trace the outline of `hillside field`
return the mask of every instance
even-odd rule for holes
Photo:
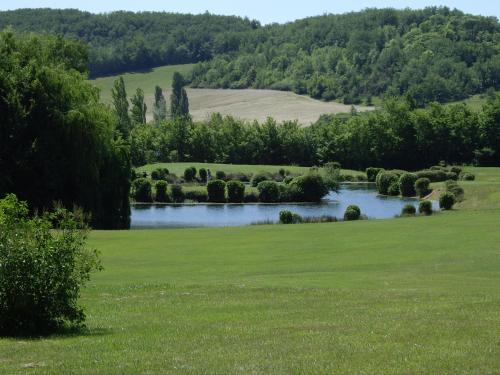
[[[70,373],[74,374],[177,373],[195,374],[210,373],[437,373],[443,374],[496,373],[500,372],[500,255],[499,206],[500,168],[472,168],[477,177],[475,190],[464,184],[468,199],[487,200],[489,209],[477,206],[426,217],[323,224],[256,226],[215,229],[93,231],[89,243],[101,251],[105,270],[94,275],[81,296],[88,315],[87,328],[83,333],[71,333],[36,339],[18,338],[0,338],[0,373],[17,374]]]
[[[212,113],[219,113],[251,121],[256,120],[263,122],[270,116],[279,122],[289,120],[297,120],[304,125],[308,125],[318,120],[319,116],[326,113],[347,113],[351,112],[351,106],[333,102],[324,102],[290,92],[266,90],[245,89],[241,90],[219,89],[196,89],[188,88],[187,91],[190,104],[190,112],[194,120],[199,121],[208,119]],[[154,99],[154,89],[157,84],[164,89],[164,95],[168,99],[170,95],[171,78],[176,70],[185,75],[193,66],[189,64],[184,65],[168,66],[156,68],[146,72],[129,73],[123,74],[128,96],[132,96],[137,88],[141,88],[145,93],[145,101],[148,107],[147,116],[148,121],[152,119],[152,110]],[[111,91],[113,83],[117,76],[109,76],[95,79],[91,81],[101,90],[101,97],[104,103],[111,103]],[[371,107],[355,106],[359,112],[374,109]]]

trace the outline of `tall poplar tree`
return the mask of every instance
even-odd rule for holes
[[[161,88],[157,85],[155,88],[155,100],[153,108],[153,113],[154,121],[157,123],[161,121],[166,119],[167,115],[166,101]]]
[[[146,116],[147,106],[144,100],[144,94],[143,89],[137,88],[135,95],[131,99],[132,106],[131,115],[133,123],[142,124],[146,123]]]
[[[179,73],[175,72],[173,76],[172,86],[171,103],[171,118],[174,119],[181,117],[185,117],[189,115],[189,103],[186,91],[184,87],[185,83],[184,77]]]
[[[125,139],[127,139],[130,131],[131,126],[131,122],[128,111],[129,109],[129,104],[127,98],[126,90],[124,81],[121,75],[114,83],[112,91],[112,96],[115,112],[118,118],[117,128]]]

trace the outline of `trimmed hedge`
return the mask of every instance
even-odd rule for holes
[[[416,207],[411,204],[406,204],[402,209],[402,213],[401,211],[402,216],[414,216],[416,213]]]
[[[190,182],[194,180],[196,176],[197,172],[196,168],[194,167],[189,167],[185,169],[184,174],[184,178],[186,182]]]
[[[439,205],[441,209],[446,210],[451,210],[456,201],[455,195],[453,193],[449,192],[443,192],[440,196],[439,201]]]
[[[155,188],[156,188],[155,201],[160,202],[167,202],[169,201],[169,197],[167,191],[167,189],[168,185],[166,181],[162,180],[158,180],[156,183]]]
[[[172,202],[176,203],[180,203],[184,202],[185,198],[185,196],[181,185],[175,184],[174,184],[170,186],[170,195]]]
[[[280,199],[280,193],[279,188],[277,183],[273,181],[262,181],[257,186],[259,193],[259,201],[266,203],[277,203]]]
[[[392,184],[397,184],[398,180],[398,175],[392,172],[388,171],[381,171],[377,174],[376,179],[376,183],[379,194],[385,195],[389,195],[389,188],[390,188]]]
[[[383,170],[382,168],[370,167],[366,169],[366,173],[368,181],[371,182],[375,182],[376,180],[376,178],[379,172]]]
[[[145,178],[140,178],[133,181],[132,186],[132,195],[133,199],[137,202],[153,202],[152,191],[152,185],[150,180]]]
[[[296,177],[290,184],[290,188],[291,190],[290,194],[293,201],[302,202],[319,202],[322,198],[328,194],[329,190],[323,178],[319,174],[315,173],[311,173],[306,175]]]
[[[425,215],[431,215],[433,211],[432,209],[432,205],[431,201],[427,200],[424,200],[419,202],[419,213]]]
[[[406,173],[402,175],[401,175],[399,179],[399,190],[402,196],[405,197],[412,197],[416,195],[415,186],[415,182],[417,181],[417,177],[415,174],[411,173]]]
[[[213,180],[208,182],[207,186],[208,200],[210,202],[220,203],[224,203],[226,202],[225,193],[226,184],[223,180],[217,179],[218,180]]]
[[[344,220],[346,221],[350,221],[359,220],[361,215],[361,211],[358,206],[354,205],[351,205],[347,207],[345,212],[344,215]]]
[[[418,196],[421,197],[427,196],[431,192],[430,185],[430,181],[429,179],[424,177],[425,178],[418,178],[415,182],[414,188]]]
[[[232,203],[239,203],[243,201],[244,200],[245,190],[245,185],[240,181],[233,180],[231,181],[230,181],[226,184],[228,201]]]

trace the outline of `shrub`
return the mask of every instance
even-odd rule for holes
[[[175,184],[170,186],[170,195],[172,202],[176,203],[180,203],[184,202],[185,198],[185,196],[181,185]]]
[[[291,197],[294,201],[307,202],[319,202],[324,196],[328,194],[329,190],[324,180],[319,174],[315,173],[311,173],[306,175],[296,177],[290,184],[291,193]]]
[[[185,169],[184,173],[184,177],[185,181],[190,182],[194,180],[196,176],[197,171],[195,167],[189,167]]]
[[[454,194],[456,202],[457,201],[463,200],[462,199],[464,195],[464,189],[460,186],[459,186],[457,182],[453,180],[447,180],[445,183],[446,191]]]
[[[475,179],[475,175],[471,173],[463,173],[460,175],[460,179],[464,181],[474,181]]]
[[[88,280],[92,271],[101,269],[98,254],[95,250],[89,249],[86,245],[88,230],[84,222],[83,214],[77,211],[73,213],[58,208],[53,214],[46,214],[41,217],[29,218],[27,203],[18,201],[15,195],[11,194],[0,200],[0,335],[24,335],[47,334],[65,326],[80,327],[85,319],[84,310],[77,304],[81,289]],[[51,229],[52,223],[56,223],[57,231]]]
[[[216,178],[217,180],[221,180],[225,181],[227,177],[226,178],[226,173],[223,171],[216,171]]]
[[[135,169],[133,167],[131,170],[131,181],[133,181],[138,178],[138,175]]]
[[[281,168],[280,168],[278,172],[278,174],[282,176],[284,178],[286,174],[286,173],[285,169]]]
[[[398,176],[394,173],[386,171],[381,171],[377,174],[376,179],[376,183],[379,194],[386,195],[388,195],[390,186],[398,181]]]
[[[160,178],[159,172],[157,170],[153,170],[151,173],[151,179],[154,180],[159,180]]]
[[[206,183],[207,181],[207,170],[204,168],[200,168],[198,172],[199,176],[201,182]]]
[[[140,178],[133,181],[132,186],[132,195],[133,199],[137,202],[153,202],[152,195],[152,186],[150,180],[144,178]]]
[[[289,176],[285,177],[283,181],[285,184],[289,184],[293,181],[293,177]]]
[[[423,200],[419,202],[419,213],[422,214],[427,215],[431,215],[433,211],[432,209],[432,205],[431,201],[427,200]]]
[[[185,192],[184,197],[185,195],[185,200],[189,200],[191,201],[203,203],[208,201],[208,196],[206,191],[202,190],[193,190]]]
[[[344,220],[346,221],[350,221],[359,220],[360,218],[360,212],[359,207],[352,205],[350,206],[348,206],[344,214]]]
[[[418,196],[421,197],[427,196],[431,191],[429,185],[430,187],[430,181],[429,179],[424,177],[425,178],[419,178],[415,181],[414,188]]]
[[[375,182],[376,180],[376,178],[379,172],[383,170],[382,168],[381,168],[370,167],[366,169],[366,173],[368,181],[371,182]]]
[[[415,172],[418,178],[427,178],[432,182],[441,182],[446,180],[447,179],[447,172],[446,172],[442,170],[423,170],[421,171]]]
[[[393,182],[389,187],[388,191],[388,195],[393,196],[398,196],[400,193],[399,187],[399,183],[396,181],[397,182]]]
[[[234,173],[228,173],[226,176],[226,180],[235,180],[243,182],[249,182],[250,180],[250,176],[241,172],[238,172]]]
[[[282,224],[294,224],[301,223],[303,218],[299,215],[288,210],[284,210],[279,212],[279,222]]]
[[[259,198],[258,194],[254,192],[245,192],[244,198],[244,202],[247,203],[254,203],[258,202]]]
[[[251,184],[253,187],[257,187],[258,186],[260,182],[271,180],[273,179],[273,177],[270,173],[264,172],[257,172],[259,173],[254,174],[252,178]]]
[[[167,182],[163,180],[158,180],[160,181],[157,181],[155,186],[156,188],[155,200],[158,202],[168,202],[169,200],[168,194],[167,191],[167,186],[168,186]]]
[[[227,186],[227,191],[228,201],[232,203],[239,203],[243,201],[244,197],[245,190],[245,186],[242,182],[233,180],[227,183],[226,188]]]
[[[455,195],[452,193],[447,191],[442,193],[439,198],[439,205],[441,209],[446,210],[451,210],[456,201]]]
[[[400,190],[402,196],[405,197],[411,197],[416,195],[415,187],[415,183],[417,179],[417,175],[410,173],[406,173],[402,175],[401,175],[399,179],[399,192]]]
[[[446,179],[449,180],[456,180],[454,181],[458,180],[458,175],[456,173],[452,172],[446,172]]]
[[[208,201],[218,203],[223,203],[226,201],[225,196],[225,190],[226,184],[223,180],[217,179],[215,180],[209,181],[207,185]]]
[[[414,216],[416,213],[416,209],[414,205],[410,204],[406,204],[402,209],[402,210],[401,214],[404,216]]]
[[[350,182],[354,181],[355,180],[355,176],[348,174],[340,174],[339,177],[339,181]]]
[[[259,193],[259,201],[266,203],[273,203],[278,202],[280,197],[280,193],[279,188],[277,183],[273,181],[262,181],[257,186]]]
[[[450,171],[454,173],[459,177],[462,172],[462,168],[455,166],[454,166],[450,168]]]
[[[169,175],[169,170],[166,168],[157,168],[151,172],[151,179],[154,180],[166,180],[168,175]]]

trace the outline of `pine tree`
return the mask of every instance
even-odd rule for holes
[[[147,106],[144,101],[144,94],[143,89],[137,88],[135,95],[131,98],[132,106],[132,111],[131,109],[133,123],[140,124],[146,124],[146,116]]]
[[[176,71],[173,76],[172,88],[171,101],[171,112],[170,114],[172,119],[180,117],[185,117],[189,115],[189,103],[186,91],[184,88],[185,84],[185,80],[181,74]]]
[[[153,108],[153,112],[154,120],[156,123],[161,122],[161,121],[166,119],[167,116],[166,101],[163,94],[162,90],[159,86],[155,86],[155,100]]]
[[[127,139],[130,131],[131,125],[130,117],[128,113],[129,105],[126,92],[125,85],[123,78],[120,76],[114,83],[112,91],[112,95],[113,103],[116,114],[118,118],[118,123],[117,127],[120,132],[125,139]]]

